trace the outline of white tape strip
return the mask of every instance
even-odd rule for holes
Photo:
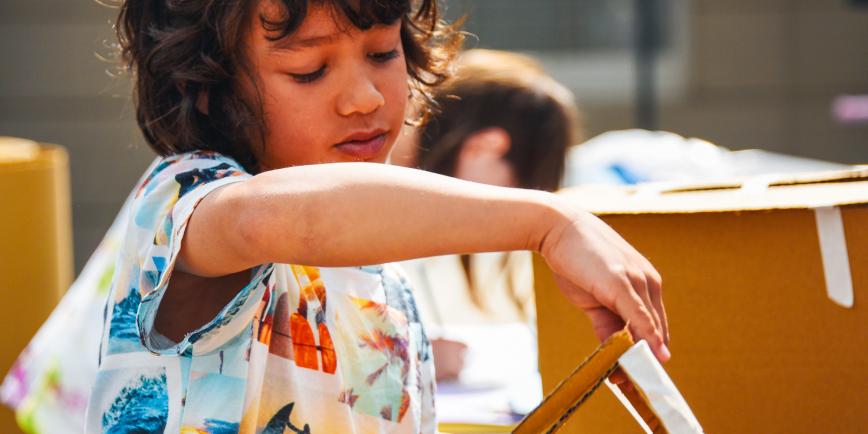
[[[837,304],[846,308],[852,308],[854,303],[853,286],[843,222],[840,208],[835,206],[829,206],[815,208],[815,214],[826,285],[827,296]]]
[[[649,406],[669,434],[703,434],[703,429],[685,401],[665,371],[652,353],[647,343],[643,340],[637,343],[619,358],[619,363],[634,385],[641,390]]]
[[[615,385],[607,379],[603,381],[609,389],[632,416],[644,431],[647,434],[653,434],[653,433],[644,420],[639,414],[629,400],[623,393],[618,386]]]

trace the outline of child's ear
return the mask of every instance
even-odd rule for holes
[[[196,103],[196,107],[199,112],[205,115],[208,115],[208,107],[209,101],[207,92],[203,90],[198,93]]]
[[[498,159],[504,157],[509,150],[511,145],[511,140],[507,131],[499,127],[489,127],[473,133],[464,140],[460,154],[460,158],[487,158]]]

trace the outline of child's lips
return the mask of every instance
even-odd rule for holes
[[[335,145],[338,150],[356,159],[363,160],[369,160],[379,155],[385,145],[386,137],[386,133],[382,132],[365,138],[345,141]]]

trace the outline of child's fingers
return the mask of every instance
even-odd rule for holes
[[[642,300],[646,310],[651,316],[659,334],[662,338],[660,346],[655,346],[653,341],[649,339],[649,344],[652,344],[652,348],[661,360],[667,360],[670,356],[668,349],[669,335],[667,318],[662,301],[662,280],[658,272],[648,260],[614,231],[610,231],[612,242],[621,247],[626,254],[628,259],[639,266],[642,271],[630,276],[631,284],[636,290]]]
[[[662,284],[659,278],[655,279],[652,277],[648,282],[648,290],[650,299],[654,309],[657,313],[660,319],[661,325],[661,330],[665,344],[669,347],[670,337],[668,323],[668,319],[663,302],[662,293]]]
[[[624,328],[625,324],[622,318],[607,308],[601,306],[594,308],[585,310],[586,315],[588,316],[592,324],[593,331],[600,342],[605,341],[608,337]]]
[[[625,322],[629,322],[631,333],[636,340],[645,339],[658,359],[663,363],[671,357],[664,339],[651,314],[633,287],[629,279],[625,277],[621,280],[621,290],[612,290],[608,291],[597,289],[589,293],[585,292],[562,276],[555,274],[555,281],[562,290],[569,295],[573,302],[585,312],[591,322],[594,333],[602,343],[610,336],[624,328]],[[618,376],[614,376],[613,381],[619,380]]]
[[[660,362],[666,362],[670,357],[669,352],[665,345],[661,332],[656,326],[652,316],[629,279],[617,279],[616,287],[611,288],[615,293],[614,311],[620,315],[622,319],[630,324],[630,328],[635,340],[645,339]]]
[[[649,308],[654,310],[660,320],[661,331],[666,345],[668,346],[670,338],[668,324],[668,320],[662,298],[662,278],[659,273],[647,259],[643,256],[639,255],[640,261],[644,264],[647,288],[651,304]]]
[[[643,302],[645,308],[651,316],[654,322],[655,327],[664,337],[664,343],[665,341],[665,334],[661,332],[663,331],[660,317],[651,300],[649,293],[649,278],[643,273],[635,273],[629,275],[631,283]]]

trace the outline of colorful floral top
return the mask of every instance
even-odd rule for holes
[[[433,366],[430,345],[419,320],[409,285],[396,266],[387,265],[347,268],[321,268],[284,264],[264,264],[255,268],[247,285],[212,320],[176,344],[154,330],[154,321],[181,245],[187,222],[197,202],[214,189],[251,177],[235,161],[215,153],[195,152],[164,158],[144,178],[132,201],[106,308],[106,321],[101,343],[99,371],[88,404],[85,432],[246,433],[408,433],[435,432]]]

